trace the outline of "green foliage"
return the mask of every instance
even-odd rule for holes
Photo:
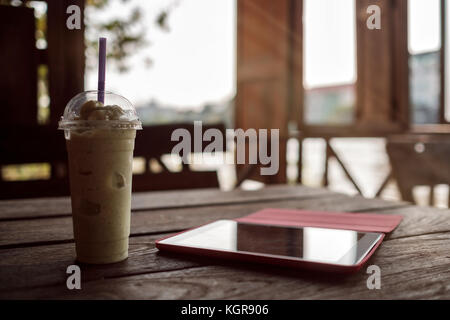
[[[86,18],[86,44],[88,51],[88,67],[92,67],[96,66],[96,59],[98,51],[98,36],[105,35],[108,37],[108,53],[107,57],[109,61],[114,63],[120,73],[129,70],[127,59],[141,48],[149,44],[145,39],[145,25],[142,24],[142,16],[140,7],[134,7],[126,18],[114,18],[102,23],[96,23]],[[111,0],[89,0],[86,5],[92,5],[95,10],[102,10]],[[93,58],[89,62],[90,55]],[[88,35],[93,35],[90,39]],[[137,26],[139,30],[136,32]],[[121,2],[127,2],[122,0]]]
[[[107,57],[109,61],[116,67],[119,72],[126,72],[129,68],[127,59],[149,44],[145,39],[146,31],[148,27],[145,23],[145,17],[141,14],[142,10],[140,6],[132,8],[128,7],[129,0],[86,0],[86,7],[99,11],[105,9],[114,2],[120,2],[125,12],[129,11],[131,13],[126,17],[114,18],[102,23],[97,23],[94,21],[90,21],[89,17],[85,18],[87,57],[87,66],[93,68],[97,65],[96,61],[98,53],[98,37],[105,34],[108,38],[108,52]],[[171,11],[178,5],[180,0],[171,0],[166,8],[157,15],[155,23],[161,30],[170,31],[168,24],[168,17]],[[143,60],[144,67],[150,67],[152,64],[152,59],[146,56]]]
[[[148,27],[144,22],[141,6],[136,6],[130,9],[130,0],[85,0],[85,8],[94,10],[92,16],[110,6],[118,4],[123,7],[122,12],[131,12],[128,16],[124,18],[115,17],[105,22],[98,23],[88,15],[84,17],[85,24],[86,64],[88,68],[96,68],[97,64],[98,48],[98,40],[99,36],[106,36],[108,39],[108,55],[109,65],[116,67],[119,72],[126,72],[129,68],[127,59],[149,44],[145,39],[146,31]],[[46,46],[47,24],[47,16],[45,13],[36,17],[36,40],[41,40],[40,43]],[[174,7],[178,5],[179,0],[171,0],[167,8],[160,13],[156,18],[155,24],[164,31],[170,31],[167,23],[169,14]],[[18,0],[0,0],[0,5],[25,6],[31,6],[30,2]],[[151,58],[145,57],[143,63],[144,66],[148,67],[152,65]]]
[[[100,9],[106,6],[106,4],[110,1],[108,0],[86,0],[85,4],[87,5],[85,6],[91,6]]]

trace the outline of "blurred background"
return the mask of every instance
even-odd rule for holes
[[[1,136],[1,198],[68,195],[66,158],[63,135],[55,129],[67,101],[80,91],[96,89],[97,82],[98,36],[108,37],[107,90],[123,95],[134,103],[145,129],[138,133],[134,165],[134,191],[208,187],[256,189],[270,183],[300,183],[310,186],[326,186],[335,191],[371,197],[411,201],[421,205],[448,207],[450,175],[450,55],[450,28],[446,22],[450,7],[445,0],[339,0],[151,0],[56,0],[36,1],[0,0],[0,71],[0,101],[3,108]],[[204,161],[185,166],[168,155],[171,149],[170,134],[175,128],[183,127],[191,130],[194,119],[223,131],[227,128],[280,128],[280,173],[275,176],[259,176],[257,166],[226,165],[205,154]],[[381,30],[369,30],[365,24],[369,15],[366,10],[371,3],[381,7]],[[81,30],[69,30],[65,24],[71,14],[66,8],[74,3],[81,9]],[[226,151],[233,158],[233,147]]]

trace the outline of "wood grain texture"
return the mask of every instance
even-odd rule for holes
[[[51,101],[50,108],[50,124],[56,125],[63,114],[65,106],[70,99],[80,92],[84,91],[84,79],[85,59],[84,52],[85,48],[84,41],[84,23],[82,21],[80,30],[71,30],[60,26],[65,26],[67,17],[66,11],[69,5],[78,5],[82,13],[84,10],[85,1],[79,0],[63,0],[55,1],[53,0],[48,2],[47,19],[47,26],[49,77],[49,92]]]
[[[269,0],[237,0],[237,36],[236,77],[235,122],[236,128],[248,129],[275,128],[279,130],[280,137],[279,168],[278,173],[273,176],[261,176],[257,170],[250,178],[269,183],[283,183],[287,182],[286,173],[286,152],[284,152],[288,135],[289,99],[288,81],[290,62],[290,36],[292,32],[290,24],[290,0],[273,1]],[[241,165],[237,166],[238,173],[245,168]]]
[[[357,118],[360,123],[369,124],[383,124],[396,121],[392,117],[392,108],[393,88],[392,81],[393,73],[392,40],[393,28],[390,10],[393,5],[390,0],[382,0],[376,3],[384,14],[380,15],[381,29],[369,29],[367,25],[367,20],[369,16],[367,9],[372,3],[366,0],[361,0],[356,2],[356,18],[357,56]]]
[[[307,199],[288,199],[269,202],[255,202],[205,206],[144,211],[137,211],[132,213],[131,226],[131,236],[175,231],[189,228],[220,219],[234,219],[268,207],[277,208],[286,208],[337,211],[374,211],[384,208],[403,206],[405,204],[382,201],[377,199],[370,200],[359,197],[352,197],[332,193],[320,197]],[[37,219],[6,221],[0,222],[0,248],[9,248],[13,247],[65,242],[73,240],[72,218],[68,216],[42,219]],[[441,223],[442,218],[435,223]]]
[[[19,219],[5,219],[0,222],[0,299],[22,298],[27,299],[102,299],[116,298],[131,299],[338,299],[450,298],[450,210],[418,207],[402,202],[390,202],[378,199],[366,199],[360,196],[347,196],[320,189],[278,186],[251,192],[235,191],[231,193],[221,193],[216,190],[144,193],[135,198],[130,243],[130,258],[124,262],[100,266],[80,265],[82,270],[82,290],[75,292],[66,289],[66,267],[74,262],[75,252],[72,237],[72,221],[69,215],[58,216],[58,210],[68,205],[68,199],[64,198],[54,203],[52,199],[31,200],[23,207],[26,215]],[[350,212],[375,212],[381,214],[401,214],[404,218],[398,228],[388,236],[366,266],[376,264],[382,269],[382,290],[368,290],[366,286],[367,276],[364,269],[353,275],[341,276],[297,270],[158,253],[153,242],[168,232],[184,229],[222,218],[236,218],[267,207]],[[40,216],[45,208],[54,209],[55,215]],[[13,202],[15,208],[2,217],[10,216],[21,204]],[[0,202],[0,206],[7,207],[4,202]]]
[[[259,202],[295,198],[303,198],[314,197],[319,195],[332,194],[332,192],[325,189],[300,186],[274,185],[260,190],[252,191],[245,191],[238,189],[226,192],[214,188],[210,189],[164,191],[133,193],[132,202],[132,210],[149,210],[171,208],[217,204]],[[70,197],[58,197],[56,198],[22,199],[20,200],[6,200],[0,201],[0,220],[9,219],[16,219],[55,216],[69,216],[71,213]]]
[[[37,125],[37,50],[35,40],[36,25],[33,8],[6,6],[2,5],[0,8],[0,18],[2,22],[2,27],[0,30],[0,45],[2,49],[0,52],[0,69],[2,72],[2,77],[0,77],[0,104],[2,107],[2,116],[0,120],[2,127],[10,125]],[[14,145],[14,142],[9,142]],[[4,155],[2,152],[2,159]]]
[[[393,299],[416,298],[450,298],[450,258],[448,254],[450,235],[445,233],[384,241],[383,245],[367,264],[377,264],[381,270],[381,290],[369,290],[366,285],[368,275],[362,270],[358,273],[346,276],[318,273],[300,270],[291,270],[282,268],[244,264],[239,266],[228,263],[162,272],[142,274],[133,276],[104,279],[84,282],[81,291],[68,291],[64,284],[46,287],[40,287],[23,290],[8,290],[7,298],[27,298],[100,299],[262,299]],[[422,244],[420,250],[416,247],[418,243]]]
[[[154,245],[155,240],[165,236],[164,234],[153,236],[134,237],[130,239],[129,252],[129,258],[123,262],[107,265],[83,265],[75,261],[75,250],[74,243],[69,243],[35,247],[29,247],[4,250],[0,250],[0,298],[7,295],[8,290],[44,286],[65,286],[67,277],[66,270],[69,265],[78,264],[82,271],[82,282],[85,283],[90,281],[139,274],[181,269],[200,265],[199,263],[184,259],[173,257],[167,257],[156,254],[157,250]],[[41,257],[46,257],[44,261]]]
[[[68,243],[58,243],[50,245],[35,243],[30,247],[23,247],[0,250],[0,289],[20,288],[25,286],[46,285],[60,283],[65,279],[65,270],[68,265],[73,264],[75,255],[74,244],[71,239],[67,239]],[[92,267],[88,269],[88,273],[83,276],[83,282],[105,277],[114,277],[139,273],[153,272],[196,265],[179,258],[172,258],[172,260],[159,259],[152,257],[155,252],[153,241],[165,235],[161,234],[150,236],[138,236],[130,237],[130,258],[127,262],[100,267]],[[343,203],[342,208],[348,211],[355,209],[355,205],[349,206],[352,202],[343,202],[340,194],[330,198],[321,198],[320,203],[321,210],[335,208],[337,202]],[[295,207],[299,208],[317,206],[317,200],[309,199],[294,204],[289,201],[285,203],[285,207]],[[57,224],[50,223],[46,228],[38,227],[34,229],[42,229],[44,234]],[[379,200],[369,201],[371,206],[384,207],[379,204],[386,202]],[[194,221],[196,219],[209,219],[209,216],[196,216],[192,223],[199,224],[205,220]],[[231,211],[236,209],[236,206],[226,206],[227,214]],[[155,227],[162,230],[160,223],[153,221]],[[181,227],[180,223],[175,225],[173,220],[168,225]],[[47,257],[44,264],[40,257]],[[34,222],[42,222],[42,220],[30,220]],[[371,210],[370,206],[366,206],[366,210]],[[51,222],[55,219],[45,219]],[[173,213],[174,217],[180,213]],[[69,219],[69,225],[66,229],[71,227]],[[389,209],[393,205],[389,203]],[[23,276],[27,274],[34,276]]]

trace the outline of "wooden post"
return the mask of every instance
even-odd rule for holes
[[[446,9],[446,5],[447,5],[445,0],[440,0],[441,6],[440,5],[441,10],[441,38],[440,61],[440,107],[439,111],[440,115],[440,123],[447,123],[445,116],[446,101],[445,97],[446,87],[446,66],[447,60],[446,62],[447,47],[446,49],[447,42],[446,38],[447,32]]]
[[[84,0],[48,0],[48,9],[47,13],[48,21],[48,52],[49,74],[50,112],[50,124],[57,124],[61,116],[68,101],[75,95],[84,90],[84,71],[85,63],[84,48]],[[69,30],[66,26],[66,20],[69,16],[66,12],[68,6],[75,5],[80,7],[82,16],[81,19],[81,29]]]
[[[295,125],[297,131],[295,136],[298,140],[299,145],[298,162],[298,175],[297,182],[302,183],[303,151],[303,141],[304,97],[303,72],[303,0],[290,0],[290,31],[291,29],[289,40],[290,45],[289,66],[289,78],[288,82],[289,88],[289,102],[288,106],[289,122]]]
[[[0,119],[0,124],[13,126],[22,125],[37,126],[37,51],[35,41],[35,20],[32,8],[6,6],[0,5],[0,19],[2,23],[0,30],[0,69],[1,73],[0,80],[0,105],[2,109],[2,115]]]
[[[251,128],[258,129],[280,129],[280,162],[279,173],[273,177],[253,177],[263,181],[278,183],[286,183],[286,145],[289,137],[288,122],[290,118],[295,122],[301,116],[302,94],[302,40],[301,25],[302,1],[298,0],[238,0],[237,80],[236,114],[235,123],[237,128],[247,129]]]
[[[324,165],[323,182],[323,186],[326,187],[329,185],[328,175],[329,169],[329,159],[331,158],[331,154],[328,146],[329,144],[329,139],[324,139],[325,141],[325,154]]]
[[[407,39],[407,0],[380,0],[375,3],[369,0],[357,0],[356,5],[357,25],[356,29],[357,39],[357,108],[356,112],[358,125],[368,128],[373,127],[391,129],[395,127],[406,129],[409,124],[408,62]],[[367,8],[373,4],[381,7],[381,29],[368,29],[367,24],[368,15]]]

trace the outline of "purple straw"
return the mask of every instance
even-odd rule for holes
[[[98,79],[98,100],[99,102],[104,103],[105,86],[105,80],[106,58],[106,38],[102,37],[100,38],[99,39],[99,58]]]

